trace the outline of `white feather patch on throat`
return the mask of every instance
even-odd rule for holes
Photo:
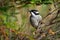
[[[36,15],[32,12],[30,13],[34,16]]]

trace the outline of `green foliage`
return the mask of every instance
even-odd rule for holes
[[[41,4],[39,3],[46,4],[51,4],[52,2],[52,0],[27,0],[29,1],[25,0],[20,0],[20,2],[24,2],[28,4],[31,3],[32,4]],[[28,3],[28,2],[29,2],[30,3]]]
[[[13,6],[3,6],[5,7],[0,7],[0,11],[4,11],[5,12],[10,8]]]
[[[14,8],[11,8],[14,6],[9,6],[7,5],[3,7],[0,7],[0,10],[2,14],[1,13],[0,18],[2,21],[3,25],[4,25],[8,28],[16,29],[16,25],[17,27],[16,23],[17,19],[15,15],[16,14]]]
[[[4,15],[0,15],[1,20],[2,18],[3,25],[4,25],[8,28],[14,28],[15,30],[16,26],[16,17],[12,16]]]

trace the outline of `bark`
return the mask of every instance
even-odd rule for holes
[[[56,21],[54,21],[57,17],[60,12],[58,11],[60,10],[59,7],[58,8],[56,4],[54,4],[55,9],[54,10],[49,12],[50,14],[47,15],[41,22],[39,26],[35,32],[35,34],[34,38],[38,40],[40,40],[45,37],[48,33],[48,31],[50,28],[50,26],[51,28],[53,24],[60,22],[60,20]],[[44,33],[45,36],[41,35]]]

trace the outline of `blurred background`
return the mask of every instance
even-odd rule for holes
[[[44,20],[44,17],[46,17],[50,10],[49,9],[50,9],[52,10],[55,9],[54,4],[55,2],[60,2],[60,0],[0,0],[0,40],[24,40],[23,38],[25,38],[26,37],[26,39],[25,40],[34,40],[33,36],[34,36],[33,33],[37,29],[33,28],[31,25],[29,21],[30,13],[29,13],[29,10],[34,9],[38,10],[40,12],[40,14],[43,17]],[[52,26],[52,28],[53,30],[56,31],[57,29],[60,29],[60,23],[57,24],[57,23]],[[58,33],[57,35],[55,35],[55,40],[60,40],[60,33]],[[58,18],[56,20],[60,20],[60,14],[58,15]],[[57,5],[58,7],[60,7],[60,4]],[[48,40],[49,38],[47,37],[45,39]],[[17,35],[20,35],[20,36],[17,36]],[[30,38],[28,39],[28,38]],[[17,36],[17,37],[16,36]],[[5,38],[4,37],[5,37]]]

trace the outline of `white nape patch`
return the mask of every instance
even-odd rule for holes
[[[38,13],[40,12],[35,12]]]

